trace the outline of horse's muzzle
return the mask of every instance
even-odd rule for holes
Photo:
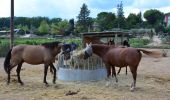
[[[93,55],[89,55],[85,50],[84,59],[90,58],[89,57]]]

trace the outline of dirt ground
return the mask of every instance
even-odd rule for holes
[[[130,92],[130,85],[132,81],[132,77],[131,74],[128,68],[128,75],[125,75],[125,68],[122,68],[120,75],[118,75],[118,80],[119,80],[118,84],[112,84],[111,86],[107,87],[106,85],[106,81],[104,80],[99,81],[81,82],[67,82],[59,80],[57,80],[56,84],[52,84],[52,77],[51,73],[48,73],[47,80],[51,86],[47,87],[43,84],[43,65],[34,65],[25,64],[24,62],[21,73],[21,77],[22,81],[26,84],[23,86],[19,86],[21,85],[17,83],[16,73],[15,69],[12,70],[12,74],[11,81],[10,85],[6,85],[6,81],[7,75],[4,71],[3,66],[4,58],[0,58],[0,100],[170,100],[170,50],[169,49],[168,55],[169,57],[157,58],[153,58],[143,55],[142,59],[138,68],[137,84],[136,89],[134,92]],[[65,94],[69,91],[74,92],[79,91],[77,94],[73,95],[67,95]],[[114,82],[115,83],[115,79]]]

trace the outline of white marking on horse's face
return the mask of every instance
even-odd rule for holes
[[[86,48],[83,50],[86,52],[90,55],[92,55],[93,51],[92,50],[92,45],[91,47],[92,44],[91,43],[89,44],[86,43]]]

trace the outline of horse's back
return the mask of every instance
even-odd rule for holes
[[[14,59],[16,59],[20,61],[21,60],[24,62],[26,62],[30,64],[40,64],[44,62],[46,56],[46,58],[50,58],[47,56],[50,56],[48,51],[46,50],[45,49],[43,46],[37,45],[39,46],[31,45],[17,45],[19,46],[15,46],[12,51],[13,55],[14,55]]]
[[[139,62],[141,58],[141,53],[135,48],[130,48],[132,47],[125,48],[118,47],[110,49],[106,55],[108,60],[109,60],[110,63],[118,67],[123,67],[129,65],[138,65]]]

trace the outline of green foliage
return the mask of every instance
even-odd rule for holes
[[[154,26],[155,24],[162,23],[164,19],[164,14],[158,10],[154,9],[150,9],[152,10],[148,10],[144,13],[144,17],[150,25]]]
[[[97,23],[99,24],[100,30],[104,31],[102,30],[108,30],[113,28],[114,24],[114,22],[116,18],[115,14],[110,12],[102,12],[98,14],[97,17]]]
[[[137,15],[132,13],[130,14],[129,15],[126,20],[127,22],[126,21],[127,25],[126,25],[128,29],[133,28],[140,28],[142,23],[143,22],[141,17],[141,13],[137,14]]]
[[[121,0],[120,4],[117,5],[117,17],[116,21],[118,25],[116,26],[119,28],[125,28],[125,19],[123,9],[123,4]]]
[[[133,47],[141,47],[148,44],[149,42],[150,44],[150,40],[148,39],[141,39],[137,38],[133,38],[129,40],[130,45]]]
[[[61,21],[56,24],[52,23],[51,26],[51,32],[52,34],[56,34],[65,35],[65,32],[67,28],[68,30],[69,24],[67,20],[62,20],[64,21]]]
[[[89,11],[88,8],[86,4],[84,3],[81,8],[79,15],[77,16],[78,22],[77,20],[77,24],[80,29],[77,31],[82,32],[87,32],[88,31],[88,27],[91,26],[92,26],[92,19],[93,18],[89,17],[90,13],[90,9]]]
[[[49,27],[48,23],[44,20],[43,20],[40,25],[38,29],[38,31],[41,33],[38,35],[43,35],[49,33]]]
[[[71,35],[69,34],[74,33],[74,19],[70,19],[69,21],[69,25],[67,31],[66,29],[65,35]]]
[[[28,30],[29,30],[27,25],[26,25],[22,27],[23,31],[24,29],[25,35]]]
[[[58,41],[65,43],[70,43],[74,42],[74,43],[78,44],[79,48],[83,47],[82,46],[82,40],[80,39],[71,38],[67,39],[53,39],[39,38],[16,38],[14,42],[14,45],[24,44],[33,45],[39,45],[43,43],[49,42]],[[4,56],[2,57],[4,57],[9,49],[9,39],[5,38],[1,38],[0,41],[0,57]]]

